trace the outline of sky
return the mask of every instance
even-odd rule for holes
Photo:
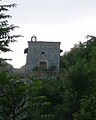
[[[28,47],[28,41],[30,41],[32,36],[35,35],[36,35],[37,39],[37,41],[57,41],[61,42],[61,46],[60,46],[63,51],[63,54],[65,51],[69,51],[74,45],[75,44],[79,42],[77,41],[82,41],[82,42],[86,41],[86,40],[85,36],[90,35],[96,35],[96,29],[95,31],[96,25],[96,0],[2,0],[1,4],[5,4],[16,3],[17,5],[17,7],[15,8],[11,8],[9,12],[6,12],[6,14],[10,14],[12,17],[9,21],[10,24],[13,24],[20,27],[11,33],[12,34],[17,34],[22,35],[25,37],[18,38],[18,42],[17,42],[10,44],[10,48],[14,51],[13,52],[3,53],[5,54],[0,54],[2,57],[11,58],[12,58],[12,61],[7,61],[11,64],[16,68],[18,68],[22,66],[26,63],[26,55],[24,55],[24,49]]]

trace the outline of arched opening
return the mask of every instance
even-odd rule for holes
[[[46,70],[47,68],[47,63],[45,62],[40,62],[39,65],[39,69],[42,70]]]

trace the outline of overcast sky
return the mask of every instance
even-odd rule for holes
[[[37,36],[37,40],[40,41],[60,41],[61,43],[61,50],[62,48],[64,52],[67,51],[68,51],[73,47],[75,43],[78,43],[78,41],[86,41],[85,36],[88,35],[96,35],[96,29],[95,31],[96,25],[96,0],[2,0],[1,4],[2,3],[6,3],[8,4],[12,3],[16,3],[18,8],[10,9],[10,15],[12,15],[12,19],[10,21],[11,24],[14,24],[19,26],[20,28],[15,30],[14,33],[16,34],[20,34],[24,36],[23,38],[19,38],[18,40],[19,41],[10,45],[10,46],[14,52],[5,54],[3,56],[8,58],[9,57],[13,59],[10,63],[15,67],[19,67],[25,64],[26,60],[26,55],[23,54],[24,49],[27,47],[27,41],[30,41],[31,37],[33,34]]]

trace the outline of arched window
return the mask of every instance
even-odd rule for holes
[[[39,69],[42,70],[46,70],[47,68],[47,63],[45,62],[40,62],[39,65]]]

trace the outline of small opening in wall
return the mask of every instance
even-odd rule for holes
[[[41,52],[41,54],[45,54],[45,52]]]

